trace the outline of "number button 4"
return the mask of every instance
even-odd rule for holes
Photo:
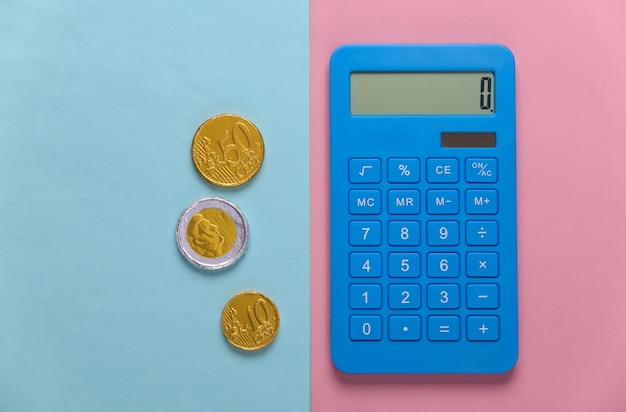
[[[382,273],[381,269],[382,263],[381,264],[382,258],[380,253],[350,253],[350,277],[380,277]]]

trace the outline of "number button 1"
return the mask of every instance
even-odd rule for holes
[[[353,309],[377,309],[381,308],[382,296],[381,286],[377,284],[352,284],[350,287],[350,307]]]

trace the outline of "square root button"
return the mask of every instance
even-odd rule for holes
[[[366,158],[362,159],[350,159],[349,164],[349,179],[351,183],[379,183],[381,180],[381,163],[380,159],[374,158]]]

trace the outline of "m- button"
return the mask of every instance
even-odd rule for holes
[[[459,176],[459,170],[458,159],[452,158],[432,158],[427,160],[427,181],[431,183],[453,183],[458,182]]]

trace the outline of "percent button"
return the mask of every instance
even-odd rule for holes
[[[415,158],[392,158],[388,160],[388,168],[387,175],[389,183],[415,183],[419,182],[419,159]]]

